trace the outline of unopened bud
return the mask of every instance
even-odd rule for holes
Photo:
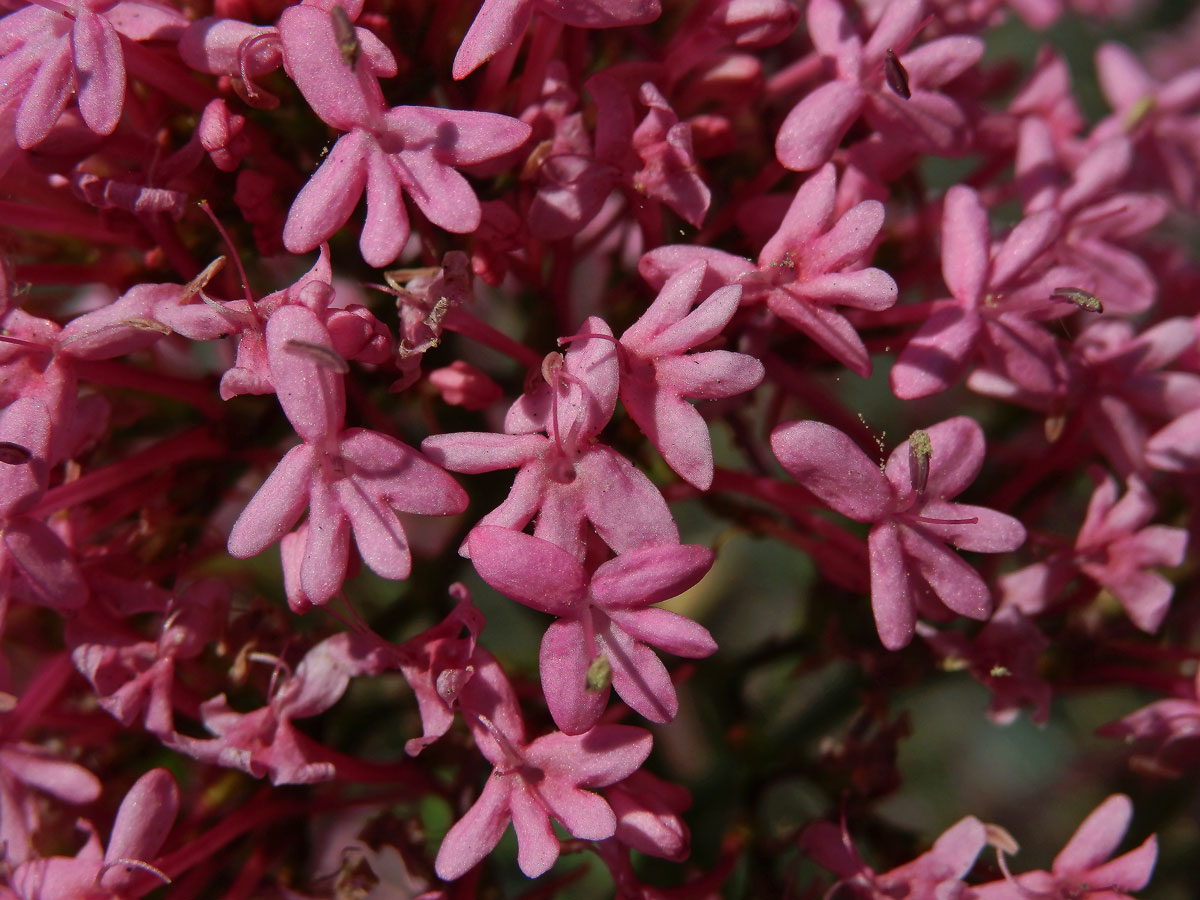
[[[475,411],[486,409],[502,398],[503,394],[501,387],[486,374],[468,363],[458,360],[449,366],[430,371],[427,381],[439,391],[444,402],[448,404]]]

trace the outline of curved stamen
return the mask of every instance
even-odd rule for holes
[[[979,520],[978,517],[970,517],[959,519],[954,519],[930,517],[921,515],[913,515],[908,517],[914,521],[920,522],[925,524],[940,525],[970,525],[977,524]]]
[[[119,866],[136,868],[158,877],[165,884],[169,884],[173,881],[166,873],[147,862],[141,860],[125,858],[119,858],[103,865],[95,877],[94,884],[99,885],[100,881],[105,873],[112,868]]]

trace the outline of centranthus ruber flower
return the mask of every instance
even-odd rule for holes
[[[298,592],[289,599],[299,610],[326,602],[340,589],[347,570],[351,530],[364,563],[383,578],[405,579],[411,570],[411,553],[397,511],[427,515],[449,515],[466,509],[467,495],[448,475],[410,447],[387,435],[361,428],[342,429],[346,404],[341,373],[346,365],[334,348],[332,337],[316,315],[306,307],[283,305],[271,316],[265,331],[271,378],[284,411],[303,443],[289,451],[239,516],[230,533],[227,547],[233,557],[253,557],[282,538],[308,507],[309,515],[303,533],[303,546],[291,548],[300,559]]]
[[[1200,765],[1200,668],[1196,674],[1185,682],[1182,678],[1173,697],[1156,701],[1116,721],[1108,723],[1097,729],[1097,734],[1124,741],[1134,749],[1130,767],[1159,776],[1176,777]]]
[[[629,778],[649,756],[652,743],[651,734],[641,729],[619,725],[601,725],[579,736],[553,732],[526,744],[522,736],[506,734],[494,725],[489,729],[493,740],[479,742],[479,748],[495,767],[473,807],[449,830],[438,852],[434,869],[443,880],[456,880],[480,862],[498,843],[511,820],[518,838],[518,865],[528,877],[536,877],[551,869],[561,850],[550,819],[558,821],[570,835],[583,840],[597,841],[613,837],[618,821],[608,802],[586,788],[601,788]]]
[[[1033,616],[1053,606],[1059,594],[1078,572],[1114,594],[1138,629],[1151,633],[1157,631],[1167,613],[1174,591],[1173,582],[1152,568],[1179,566],[1185,557],[1189,537],[1186,529],[1149,524],[1156,512],[1156,504],[1145,482],[1136,475],[1128,477],[1126,493],[1119,498],[1116,481],[1098,470],[1091,472],[1096,484],[1073,549],[1052,554],[1047,559],[1007,575],[1000,580],[1006,602]]]
[[[1014,550],[1025,541],[1025,528],[1016,518],[984,507],[949,502],[972,482],[982,466],[986,445],[981,427],[968,417],[955,417],[915,433],[892,453],[882,471],[848,436],[829,425],[814,421],[800,421],[778,426],[770,437],[773,451],[788,473],[831,508],[854,520],[873,524],[868,539],[872,606],[879,635],[887,649],[900,649],[911,641],[918,612],[941,619],[949,612],[984,621],[990,614],[993,602],[987,585],[975,569],[945,546],[946,542],[967,551],[994,553]]]
[[[700,296],[707,265],[702,263],[669,279],[647,311],[620,337],[622,373],[619,396],[630,415],[680,477],[704,491],[713,483],[713,456],[708,427],[702,416],[686,399],[720,399],[743,393],[759,385],[765,372],[761,363],[750,355],[721,350],[686,353],[718,337],[737,310],[743,288],[735,284],[716,290],[693,308]]]
[[[1157,856],[1157,839],[1153,834],[1136,848],[1114,859],[1108,859],[1117,849],[1131,822],[1133,811],[1131,800],[1123,794],[1114,794],[1101,803],[1081,824],[1053,861],[1051,871],[1031,871],[1013,877],[1009,875],[1002,851],[998,854],[1006,878],[974,887],[972,896],[982,900],[1028,900],[1033,897],[1067,900],[1124,900],[1148,884]]]
[[[696,585],[712,565],[712,550],[696,545],[667,545],[631,550],[600,565],[591,576],[571,554],[539,538],[497,527],[479,526],[468,536],[472,560],[481,577],[500,592],[528,606],[558,617],[543,635],[539,660],[543,692],[556,725],[567,734],[579,734],[596,724],[607,703],[610,685],[634,711],[657,723],[671,722],[678,710],[678,698],[668,670],[647,645],[654,645],[682,657],[701,658],[713,654],[717,646],[706,628],[683,616],[654,606]]]
[[[428,436],[422,443],[422,451],[437,464],[455,472],[471,474],[520,467],[506,500],[480,520],[480,525],[493,525],[520,531],[536,519],[533,534],[566,550],[582,562],[586,554],[591,528],[614,552],[621,553],[647,546],[679,543],[679,532],[667,504],[653,482],[622,455],[595,440],[615,409],[620,375],[617,345],[606,322],[592,316],[570,340],[566,354],[549,353],[543,362],[540,381],[512,405],[506,417],[505,434],[469,432]]]
[[[956,102],[935,90],[978,62],[985,47],[978,38],[960,35],[942,37],[907,53],[901,53],[923,25],[924,0],[894,0],[885,6],[883,14],[865,45],[856,33],[840,0],[812,0],[807,8],[808,30],[817,52],[835,65],[837,77],[807,94],[788,114],[776,137],[776,156],[786,168],[801,171],[814,169],[825,163],[855,120],[864,112],[869,123],[888,138],[920,152],[959,154],[966,148],[967,118]],[[884,71],[892,59],[905,76],[901,82]]]
[[[171,880],[151,863],[168,837],[179,807],[179,792],[174,778],[165,768],[155,768],[136,781],[120,804],[107,848],[102,849],[94,827],[85,820],[80,820],[79,827],[88,834],[87,843],[72,857],[52,857],[28,860],[13,871],[9,883],[18,900],[115,900],[142,895],[158,882]]]
[[[0,110],[10,105],[18,105],[14,128],[18,145],[26,150],[40,143],[57,123],[72,96],[76,97],[81,118],[90,130],[102,136],[113,133],[122,114],[126,84],[126,69],[120,36],[132,40],[169,39],[178,35],[187,22],[175,8],[148,0],[125,0],[116,4],[108,0],[40,0],[0,19],[0,57],[4,57],[4,75],[0,92]]]
[[[895,281],[882,269],[862,267],[884,223],[884,207],[878,200],[864,200],[841,215],[836,215],[837,174],[831,163],[809,177],[796,194],[778,230],[766,243],[756,263],[722,251],[689,245],[670,245],[645,254],[639,264],[639,272],[655,287],[663,287],[668,277],[704,262],[710,267],[706,285],[741,283],[743,304],[765,301],[771,311],[813,339],[831,355],[861,376],[871,374],[871,357],[855,329],[836,306],[847,306],[876,311],[894,306],[898,293]]]

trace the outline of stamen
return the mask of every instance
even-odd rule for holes
[[[213,224],[232,255],[250,313],[261,330],[263,324],[248,285],[248,279],[240,255],[226,230],[215,215],[206,200],[200,200],[199,206]]]
[[[585,682],[587,691],[595,693],[606,689],[612,684],[612,666],[607,657],[602,652],[592,660],[587,670]]]
[[[894,93],[906,100],[911,99],[911,92],[907,72],[892,49],[887,49],[883,63],[886,82]]]
[[[929,460],[933,453],[931,440],[926,431],[916,430],[909,436],[909,448],[910,478],[915,491],[919,495],[923,494],[926,488],[929,470]]]
[[[181,296],[181,304],[187,304],[196,293],[201,293],[208,284],[224,267],[227,257],[221,254],[211,262],[185,286]]]

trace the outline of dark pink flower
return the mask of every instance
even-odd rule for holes
[[[495,741],[479,747],[495,767],[474,805],[452,826],[439,849],[435,865],[439,878],[452,881],[467,873],[496,846],[511,821],[516,832],[518,844],[518,865],[528,877],[537,877],[551,868],[561,851],[550,820],[557,820],[573,838],[594,841],[612,837],[617,827],[616,816],[606,800],[585,788],[606,787],[630,776],[649,756],[652,740],[648,731],[621,725],[601,725],[584,734],[571,736],[555,731],[526,744],[495,729]]]
[[[794,478],[831,508],[855,520],[872,523],[869,544],[872,607],[881,641],[890,649],[902,648],[911,640],[918,612],[943,618],[948,611],[983,621],[991,614],[992,598],[983,577],[943,543],[971,551],[995,553],[1016,549],[1025,540],[1025,528],[1014,517],[986,508],[949,502],[972,482],[982,466],[986,448],[982,429],[971,419],[959,416],[918,432],[893,452],[882,471],[845,433],[816,421],[799,421],[777,427],[770,438],[775,455]]]
[[[1156,701],[1114,722],[1108,723],[1096,730],[1098,734],[1124,741],[1131,746],[1135,754],[1130,761],[1138,770],[1161,776],[1176,777],[1200,764],[1200,669],[1197,674],[1177,690],[1176,696]]]

